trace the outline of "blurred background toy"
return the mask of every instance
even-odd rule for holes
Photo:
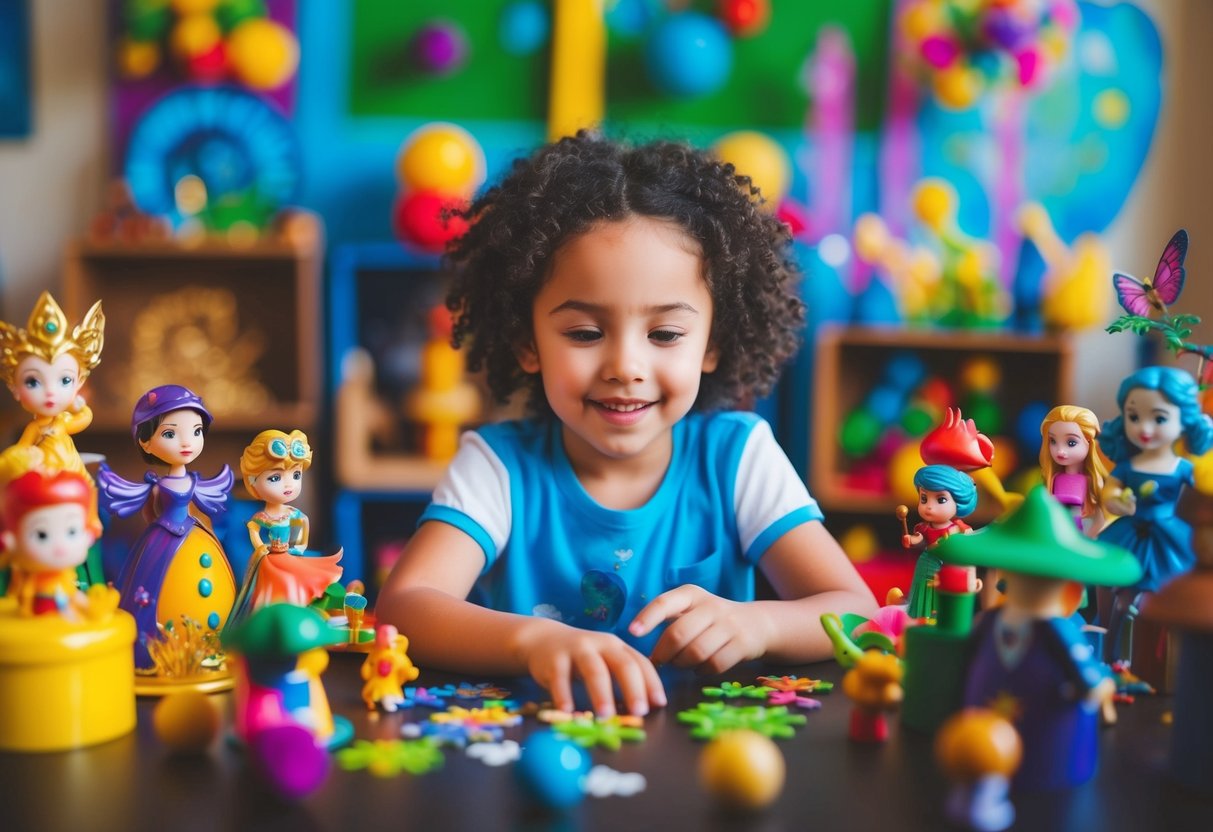
[[[582,747],[550,730],[533,732],[523,743],[519,759],[514,768],[516,780],[529,797],[546,809],[564,811],[581,802],[584,797],[581,782],[590,770],[590,756]]]
[[[456,213],[466,208],[470,199],[485,177],[485,160],[480,146],[468,131],[452,123],[434,122],[419,128],[407,138],[398,155],[397,168],[399,191],[393,217],[393,228],[399,240],[428,252],[441,252],[449,241],[465,233],[468,223]]]
[[[408,639],[399,633],[394,626],[386,624],[376,626],[374,647],[370,650],[361,667],[361,675],[364,681],[362,697],[369,710],[374,711],[377,705],[387,712],[395,712],[405,701],[402,685],[417,678],[420,672],[407,656]]]
[[[422,436],[420,446],[425,456],[436,462],[450,461],[457,449],[460,430],[478,417],[482,408],[479,389],[465,378],[465,353],[451,346],[452,316],[444,304],[432,308],[427,318],[430,328],[429,337],[422,348],[420,382],[404,399],[404,411],[408,418],[419,425]]]
[[[724,731],[708,742],[700,753],[698,767],[700,784],[719,805],[732,810],[759,810],[773,803],[782,791],[785,783],[786,767],[783,755],[773,740],[755,731],[747,730]]]
[[[885,742],[888,738],[888,723],[884,712],[894,710],[901,704],[903,696],[901,681],[904,673],[901,659],[894,654],[873,650],[866,650],[843,678],[842,690],[853,703],[850,722],[849,737],[854,742]]]
[[[188,755],[204,753],[218,734],[220,725],[220,714],[206,693],[185,690],[168,694],[158,701],[152,713],[153,728],[160,741],[174,754]]]
[[[1015,811],[1008,798],[1011,778],[1018,768],[1022,758],[1022,743],[1014,726],[1003,716],[991,710],[976,708],[969,708],[952,716],[940,727],[935,740],[935,757],[946,777],[953,783],[945,805],[945,815],[949,822],[960,828],[986,832],[999,832],[1014,823]]]

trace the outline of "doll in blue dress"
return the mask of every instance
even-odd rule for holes
[[[204,479],[187,469],[202,450],[212,417],[200,398],[184,386],[166,385],[151,389],[138,400],[132,416],[132,435],[148,463],[168,465],[166,475],[148,471],[142,482],[129,482],[103,464],[98,475],[99,500],[103,510],[123,518],[147,507],[152,518],[126,558],[118,584],[122,608],[135,616],[138,638],[135,647],[136,670],[154,671],[147,643],[158,635],[158,625],[168,625],[186,616],[210,631],[220,631],[227,619],[236,595],[236,579],[222,547],[212,530],[189,512],[192,504],[213,519],[223,511],[235,478],[226,464],[214,478]]]
[[[1103,447],[1115,465],[1103,488],[1103,505],[1119,517],[1098,536],[1100,540],[1130,550],[1142,566],[1142,578],[1134,584],[1101,596],[1100,620],[1108,631],[1105,643],[1106,660],[1127,659],[1130,654],[1121,644],[1126,623],[1133,621],[1146,595],[1155,591],[1175,577],[1191,569],[1195,563],[1190,526],[1176,515],[1175,508],[1184,486],[1193,486],[1193,464],[1178,454],[1174,445],[1183,437],[1188,453],[1200,455],[1213,446],[1213,420],[1199,409],[1199,388],[1189,373],[1176,368],[1155,366],[1138,370],[1123,381],[1116,397],[1121,414],[1103,425]]]

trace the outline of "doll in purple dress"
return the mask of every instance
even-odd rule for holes
[[[1193,462],[1178,455],[1175,445],[1183,437],[1188,453],[1201,455],[1213,445],[1213,419],[1200,411],[1198,386],[1192,376],[1179,368],[1154,366],[1138,370],[1123,381],[1116,397],[1121,414],[1104,425],[1103,447],[1115,464],[1103,490],[1103,506],[1121,516],[1100,533],[1099,540],[1128,548],[1142,565],[1142,580],[1100,598],[1100,620],[1108,632],[1105,644],[1106,660],[1127,659],[1132,653],[1122,643],[1122,631],[1135,617],[1146,596],[1195,565],[1190,526],[1174,513],[1183,488],[1194,484]]]
[[[1074,516],[1076,527],[1094,538],[1103,526],[1103,515],[1100,500],[1108,473],[1108,464],[1098,443],[1100,424],[1094,413],[1088,409],[1073,405],[1059,405],[1050,410],[1041,424],[1040,468],[1047,489]]]
[[[132,434],[148,463],[169,465],[164,476],[148,470],[142,483],[129,482],[102,464],[98,479],[101,506],[106,511],[123,518],[145,508],[150,523],[128,554],[118,584],[122,608],[135,616],[139,637],[134,649],[137,670],[154,670],[146,640],[158,636],[157,624],[168,625],[186,616],[211,631],[219,631],[227,619],[236,595],[236,580],[222,547],[212,530],[190,513],[191,503],[213,518],[223,511],[235,478],[226,464],[215,477],[206,481],[187,469],[201,452],[212,418],[199,397],[183,386],[165,385],[146,392],[136,404],[132,418]]]

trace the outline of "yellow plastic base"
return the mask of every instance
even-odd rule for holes
[[[23,618],[16,614],[15,605],[4,604],[0,606],[0,749],[8,751],[41,752],[65,750],[106,742],[132,731],[136,723],[133,648],[136,632],[134,618],[120,609],[103,622],[70,622],[54,614]]]

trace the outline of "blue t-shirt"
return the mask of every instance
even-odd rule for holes
[[[469,599],[493,609],[552,618],[581,628],[612,631],[644,652],[650,650],[660,631],[638,641],[625,630],[639,610],[660,593],[691,583],[734,601],[754,599],[754,566],[773,542],[793,527],[823,516],[771,434],[769,425],[752,413],[726,412],[689,415],[674,426],[672,459],[661,483],[647,504],[633,510],[612,510],[597,503],[580,484],[564,451],[558,420],[504,422],[464,435],[461,448],[420,521],[440,520],[464,531],[479,543],[487,561]]]

